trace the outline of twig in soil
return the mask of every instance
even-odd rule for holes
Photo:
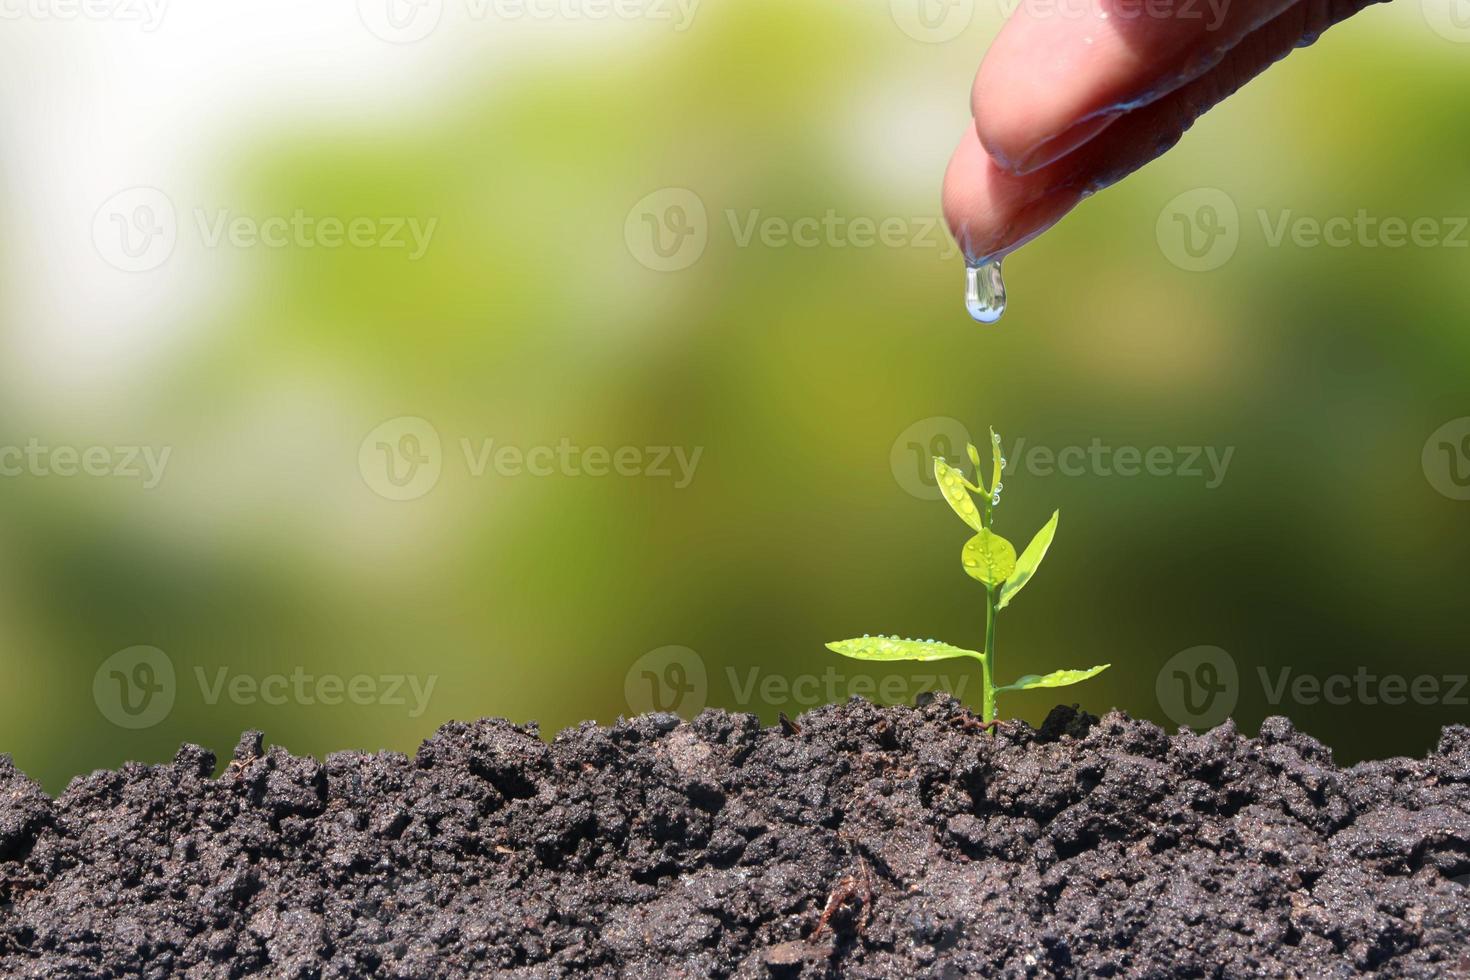
[[[807,940],[815,941],[827,926],[835,913],[851,901],[856,900],[858,905],[858,917],[854,927],[854,934],[860,936],[866,928],[873,902],[873,890],[871,873],[866,861],[859,855],[858,860],[858,873],[854,875],[845,875],[830,892],[817,925]]]
[[[793,721],[783,711],[779,713],[779,721],[784,733],[789,736],[797,735],[801,733],[802,729],[800,725]]]

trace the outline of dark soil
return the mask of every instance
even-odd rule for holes
[[[1060,708],[1039,733],[1019,724],[991,735],[960,723],[969,713],[944,696],[916,708],[880,708],[858,700],[764,730],[754,717],[708,711],[691,723],[649,715],[606,729],[587,724],[545,744],[535,730],[497,721],[447,725],[412,758],[386,753],[297,758],[249,733],[219,779],[210,752],[186,745],[170,766],[135,765],[78,779],[54,802],[0,756],[0,976],[309,977],[569,976],[694,977],[1225,976],[1452,976],[1470,971],[1470,729],[1447,728],[1434,755],[1336,768],[1325,748],[1277,717],[1249,740],[1228,725],[1206,735],[1174,735],[1114,712],[1100,720]]]

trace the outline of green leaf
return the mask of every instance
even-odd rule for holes
[[[981,658],[981,653],[930,640],[916,640],[882,636],[865,637],[826,644],[828,650],[853,659],[868,661],[933,661],[968,657]]]
[[[1018,559],[1014,575],[1007,580],[999,596],[998,609],[1004,609],[1010,601],[1030,580],[1046,555],[1055,535],[1059,519],[1059,511],[1054,513],[1049,521],[1036,535]]]
[[[966,574],[988,586],[998,586],[1014,573],[1017,563],[1017,557],[1013,544],[988,529],[983,529],[965,544],[962,554],[962,562]]]
[[[973,529],[979,531],[983,527],[979,511],[969,493],[961,474],[949,466],[943,459],[935,457],[935,475],[937,483],[943,495],[957,515]]]
[[[1085,670],[1059,670],[1046,675],[1026,675],[1011,684],[997,688],[996,692],[1020,691],[1043,688],[1055,688],[1073,685],[1089,679],[1109,668],[1110,663]]]

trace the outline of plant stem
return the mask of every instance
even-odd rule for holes
[[[994,681],[993,666],[995,651],[995,631],[997,611],[995,590],[993,586],[987,586],[987,614],[984,656],[982,660],[983,674],[983,721],[987,723],[995,721],[997,713],[996,702],[997,698]]]

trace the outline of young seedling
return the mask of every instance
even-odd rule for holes
[[[977,483],[972,483],[940,457],[934,458],[936,480],[946,502],[975,533],[962,547],[962,566],[965,573],[985,586],[987,595],[984,652],[980,652],[930,640],[901,639],[896,636],[869,636],[827,644],[830,650],[850,658],[867,661],[933,661],[969,657],[979,660],[982,668],[983,720],[989,726],[996,721],[998,695],[1005,692],[1069,686],[1090,679],[1110,667],[1110,663],[1083,670],[1062,670],[1044,675],[1025,675],[1012,683],[998,687],[994,683],[996,617],[1031,580],[1053,541],[1060,516],[1057,511],[1018,557],[1014,545],[993,531],[994,516],[1003,488],[1001,481],[1006,462],[1001,455],[999,436],[991,429],[993,476],[989,490],[984,487],[980,453],[973,444],[967,447]],[[981,499],[978,507],[972,493]]]

